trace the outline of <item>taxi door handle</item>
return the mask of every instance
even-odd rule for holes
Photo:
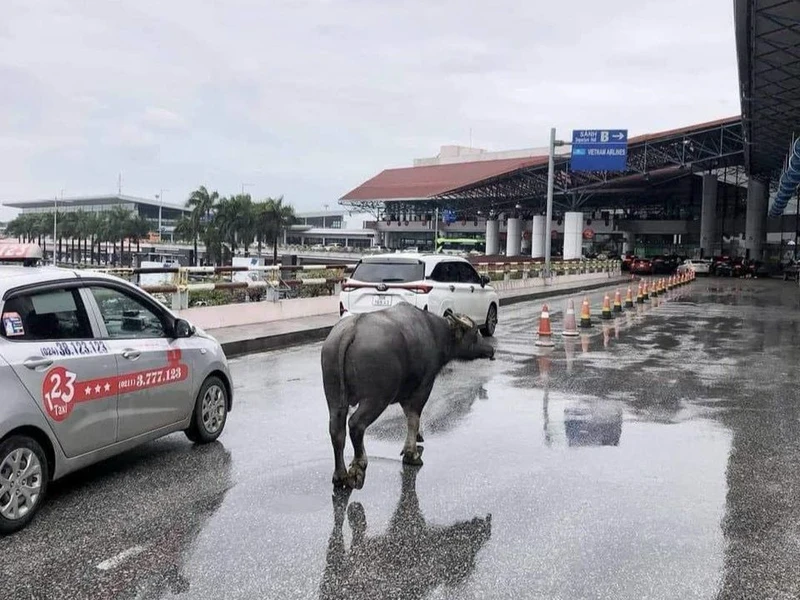
[[[36,369],[47,368],[53,364],[53,360],[48,358],[29,358],[23,362],[24,366],[32,370],[38,370]]]
[[[140,356],[141,352],[137,350],[131,349],[127,349],[122,352],[122,357],[129,360],[136,361]]]

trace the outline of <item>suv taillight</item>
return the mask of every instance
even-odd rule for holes
[[[402,289],[408,290],[420,294],[426,294],[430,292],[433,288],[433,286],[428,284],[406,284],[399,286],[396,286]]]

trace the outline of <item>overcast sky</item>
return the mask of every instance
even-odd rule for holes
[[[299,210],[321,209],[384,168],[410,165],[415,157],[436,155],[441,144],[468,144],[470,127],[474,146],[495,150],[546,146],[551,125],[566,139],[572,128],[628,128],[632,136],[740,113],[731,0],[527,0],[401,0],[73,0],[3,0],[0,33],[0,200],[26,199],[115,192],[120,172],[123,193],[152,197],[165,187],[165,202],[184,202],[191,190],[201,184],[227,195],[244,189],[255,197],[282,195]],[[0,208],[0,218],[14,213]]]

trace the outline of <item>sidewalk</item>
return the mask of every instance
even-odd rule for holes
[[[284,348],[325,339],[330,331],[340,318],[337,312],[331,314],[283,320],[250,325],[208,329],[207,333],[214,336],[221,344],[225,353],[228,358],[253,353]],[[570,292],[582,292],[631,281],[629,275],[587,283],[573,282],[550,286],[546,288],[506,290],[498,292],[501,306],[559,295]]]

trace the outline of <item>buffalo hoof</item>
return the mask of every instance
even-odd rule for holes
[[[365,469],[364,469],[357,465],[352,465],[348,473],[348,484],[351,488],[356,489],[362,489],[364,484],[365,478]]]
[[[332,483],[335,488],[346,488],[348,485],[348,475],[345,471],[344,473],[334,473],[332,479]]]
[[[404,465],[415,466],[422,466],[423,462],[421,456],[421,447],[415,452],[404,452],[402,461]]]

